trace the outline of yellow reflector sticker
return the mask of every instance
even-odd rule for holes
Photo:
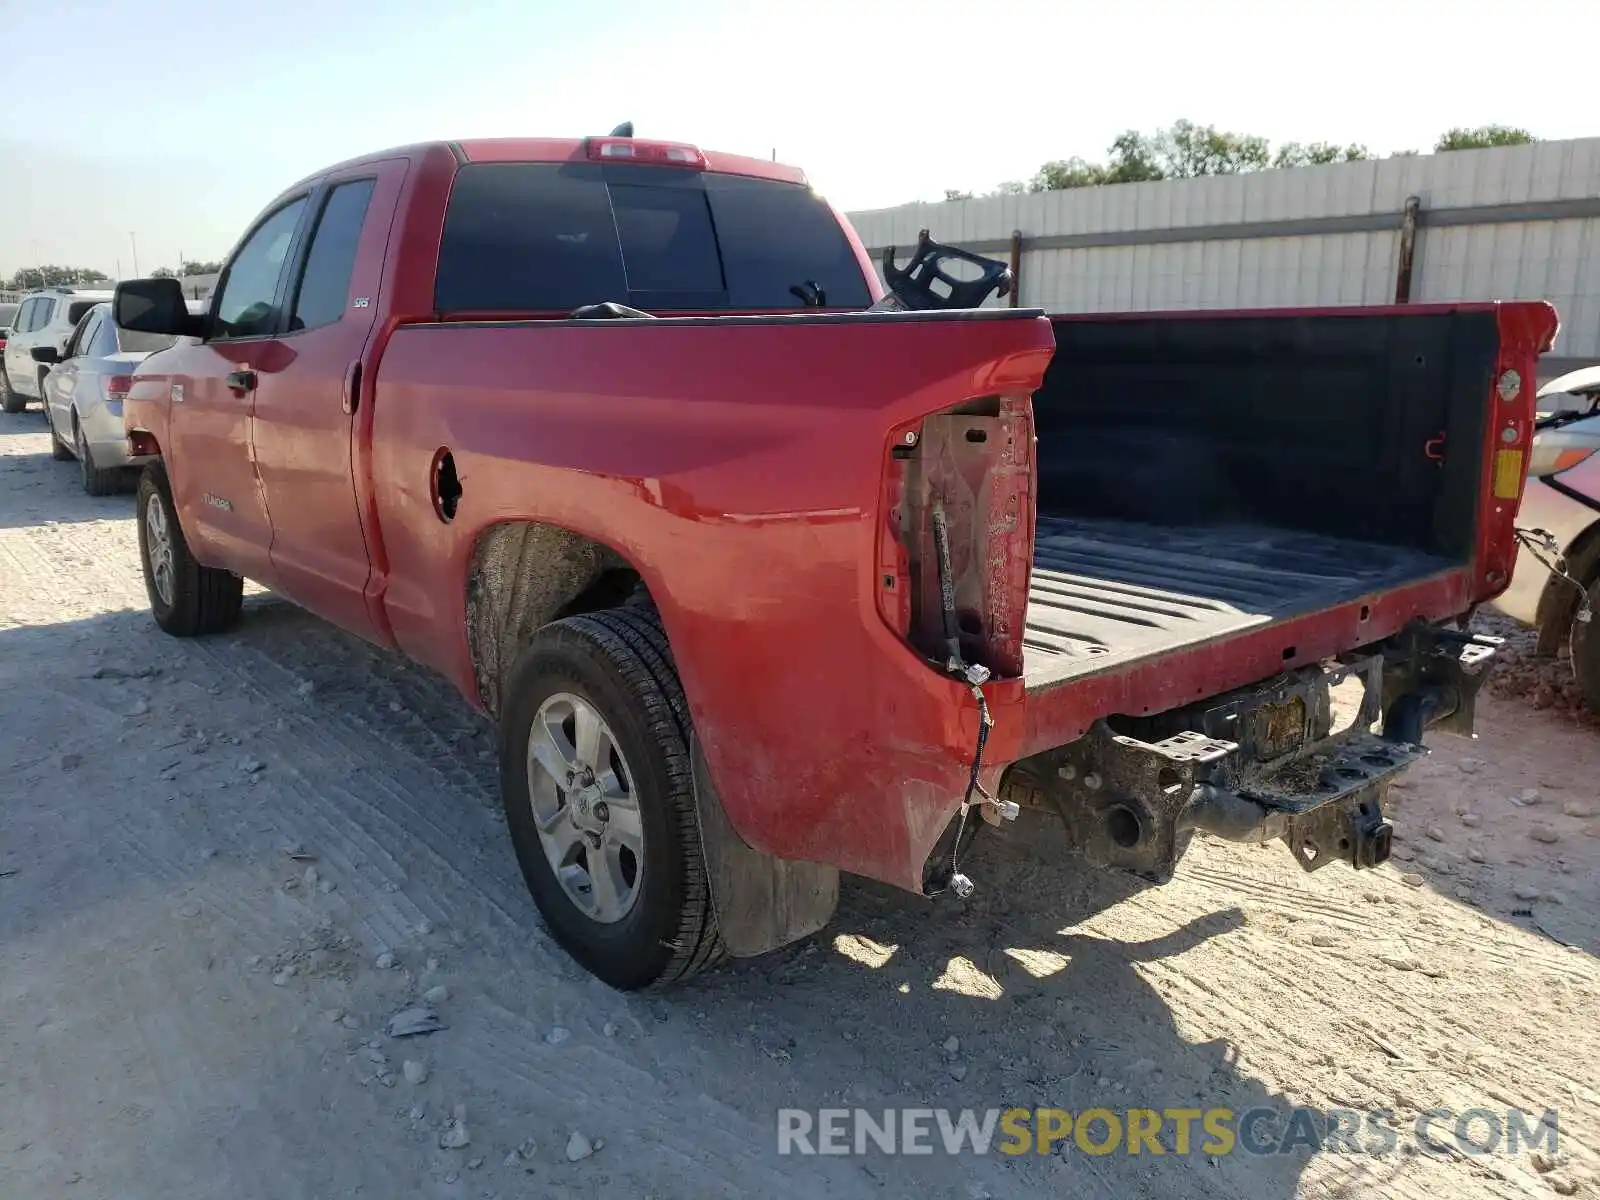
[[[1501,499],[1516,499],[1524,477],[1524,456],[1522,450],[1499,450],[1495,456],[1493,476],[1493,492],[1495,497]]]

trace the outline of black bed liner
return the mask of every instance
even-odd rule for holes
[[[1105,519],[1076,519],[1040,516],[1037,522],[1035,555],[1024,639],[1024,671],[1029,688],[1048,686],[1322,609],[1434,575],[1451,567],[1451,561],[1419,550],[1262,525],[1241,524],[1184,528]]]

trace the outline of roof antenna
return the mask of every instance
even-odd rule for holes
[[[630,121],[626,121],[615,127],[608,136],[622,138],[630,138],[634,137],[634,124]]]

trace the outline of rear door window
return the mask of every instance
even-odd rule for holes
[[[99,302],[95,301],[78,301],[69,303],[67,314],[67,321],[74,325]]]
[[[100,313],[91,310],[86,316],[82,317],[67,345],[65,357],[76,357],[93,353],[92,340],[100,327],[102,318]]]
[[[808,282],[822,289],[829,307],[864,308],[871,302],[866,280],[840,225],[824,201],[803,185],[662,167],[582,164],[467,164],[458,171],[447,212],[436,282],[436,307],[440,312],[569,311],[583,305],[615,299],[646,309],[800,310],[804,303],[793,289]]]
[[[318,219],[299,285],[289,326],[290,331],[314,328],[338,321],[345,311],[351,279],[365,216],[375,183],[371,178],[340,184],[330,192]]]

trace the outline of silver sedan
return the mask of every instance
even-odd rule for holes
[[[59,357],[49,348],[35,348],[34,358],[54,365],[44,381],[44,409],[52,440],[52,456],[59,460],[78,459],[85,491],[92,495],[106,495],[118,489],[130,469],[140,466],[149,459],[129,454],[121,409],[137,365],[150,354],[173,345],[175,338],[121,330],[115,325],[110,304],[101,303],[84,314]]]

